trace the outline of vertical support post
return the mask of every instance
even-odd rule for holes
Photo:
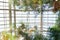
[[[12,33],[12,17],[11,8],[11,4],[12,0],[9,0],[9,24],[11,35]]]
[[[43,16],[43,9],[41,5],[41,22],[40,26],[42,27],[40,27],[41,35],[43,32],[43,20],[42,22]]]
[[[13,5],[14,7],[14,26],[15,36],[16,34],[16,13],[15,9],[16,11],[15,4],[15,0]]]

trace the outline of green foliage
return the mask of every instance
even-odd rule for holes
[[[18,35],[23,35],[21,36],[25,37],[25,40],[31,40],[30,36],[28,36],[29,34],[25,32],[21,31],[24,29],[26,29],[25,24],[23,23],[21,23],[21,27],[20,25],[17,30],[18,30],[17,34],[18,32]],[[33,40],[47,40],[47,38],[41,34],[35,34],[35,36]],[[35,25],[34,27],[37,29]]]
[[[27,29],[26,28],[24,23],[21,23],[21,27],[20,25],[17,30],[18,30],[17,34],[18,32],[18,35],[23,35],[21,36],[25,37],[25,40],[30,40],[30,36],[29,38],[28,33],[26,33]],[[26,29],[25,31],[22,30]]]
[[[23,33],[22,30],[25,29],[25,24],[23,23],[20,24],[22,25],[18,27],[20,28],[16,29],[18,30],[18,34]]]
[[[46,36],[45,38],[45,36],[41,34],[37,34],[37,36],[36,34],[34,40],[48,40]]]
[[[22,0],[23,2],[24,7],[25,5],[25,10],[28,10],[28,6],[29,7],[33,10],[35,11],[36,9],[39,13],[40,8],[39,8],[42,4],[42,0]]]
[[[35,35],[35,36],[34,40],[43,40],[43,35],[39,34],[41,35]]]
[[[16,36],[11,34],[12,33],[6,33],[8,32],[4,31],[3,30],[2,35],[4,39],[5,40],[15,40],[16,38]]]
[[[54,40],[60,40],[60,27],[56,26],[55,26],[51,28],[50,29],[51,35],[49,36],[54,37]]]
[[[50,28],[50,31],[53,33],[59,33],[60,31],[60,27],[56,26],[52,26],[54,27]]]
[[[17,6],[21,5],[20,4],[20,0],[13,0],[13,4],[15,4]]]
[[[13,0],[13,4],[15,4],[17,6],[21,6],[20,3],[25,7],[25,10],[28,10],[28,6],[29,7],[35,11],[37,9],[39,13],[40,8],[39,7],[43,4],[42,1],[43,0],[20,0],[22,1],[18,0]]]
[[[58,17],[56,21],[56,24],[50,28],[50,31],[51,35],[49,36],[54,37],[54,40],[60,40],[60,14],[59,12]]]
[[[45,4],[47,4],[54,1],[52,0],[43,0],[44,5]]]

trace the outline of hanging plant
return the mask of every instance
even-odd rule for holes
[[[27,10],[29,6],[32,10],[41,10],[39,8],[42,4],[42,0],[13,0],[13,2],[16,6],[20,6],[22,4],[25,8],[25,10]],[[20,3],[21,3],[21,4],[20,5]]]
[[[60,1],[54,1],[53,6],[54,7],[53,12],[58,12],[56,11],[60,10]]]
[[[21,5],[20,4],[20,0],[13,0],[13,4],[15,4],[17,6]]]
[[[42,3],[42,0],[23,0],[23,3],[25,4],[22,4],[28,7],[29,5],[31,9],[36,10],[39,6],[40,5],[41,7]]]

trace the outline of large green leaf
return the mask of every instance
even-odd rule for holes
[[[54,26],[51,27],[50,30],[51,35],[49,36],[54,37],[54,40],[60,40],[60,14],[59,12],[58,17]]]

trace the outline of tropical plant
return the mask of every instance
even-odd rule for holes
[[[25,24],[23,23],[20,24],[22,25],[18,27],[20,28],[16,29],[18,30],[18,34],[20,34],[21,33],[24,28],[25,30]]]
[[[43,40],[43,35],[39,34],[41,35],[35,35],[35,36],[34,40]]]
[[[50,31],[51,35],[50,33],[51,39],[53,36],[54,40],[60,40],[60,27],[56,26],[55,26],[51,28],[50,27]]]
[[[48,40],[45,36],[41,34],[37,34],[36,36],[35,34],[35,38],[32,40]]]
[[[16,38],[16,36],[12,35],[10,34],[12,33],[6,33],[8,32],[4,31],[2,33],[2,40],[15,40]]]
[[[55,40],[60,40],[60,10],[58,16],[58,17],[56,21],[55,25],[50,28],[50,34],[51,32],[50,37],[53,38]]]
[[[17,30],[18,35],[23,35],[21,36],[25,37],[25,40],[30,40],[30,37],[28,35],[27,30],[24,23],[22,23],[20,24],[22,25],[17,28],[18,32]]]
[[[57,13],[55,12],[59,11],[57,20],[56,21],[55,25],[50,28],[50,34],[51,32],[50,36],[50,40],[56,40],[60,40],[60,0],[52,0],[50,4],[49,0],[47,3],[49,3],[53,8],[54,6],[53,11],[53,12]],[[53,39],[51,39],[51,38],[52,38]]]

